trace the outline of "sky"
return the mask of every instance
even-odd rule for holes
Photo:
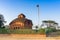
[[[53,20],[57,22],[57,24],[58,22],[60,26],[60,0],[0,0],[0,15],[1,13],[4,17],[6,19],[4,20],[8,22],[4,24],[8,25],[13,19],[14,21],[15,17],[16,19],[18,15],[22,13],[26,16],[26,18],[30,19],[31,21],[32,19],[33,25],[38,25],[38,10],[36,6],[38,3],[39,5],[39,13],[40,11],[39,16],[39,22],[40,26],[42,22],[44,20]]]

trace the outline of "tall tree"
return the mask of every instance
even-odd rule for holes
[[[59,24],[54,21],[50,20],[44,20],[43,22],[42,20],[43,24],[44,24],[48,27],[54,27],[54,25],[58,25]]]
[[[3,25],[4,27],[4,21],[5,23],[4,16],[0,14],[0,29]]]

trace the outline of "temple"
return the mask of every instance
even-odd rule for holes
[[[9,25],[11,26],[8,28],[13,29],[32,29],[32,27],[33,25],[31,20],[26,18],[26,16],[25,15],[21,13],[22,14],[18,15],[18,17],[11,22],[10,23]]]

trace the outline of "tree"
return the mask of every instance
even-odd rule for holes
[[[43,24],[44,24],[48,27],[54,27],[55,24],[55,26],[59,24],[54,21],[50,20],[45,20],[41,22],[43,22]]]
[[[4,25],[2,21],[0,19],[0,28]]]
[[[38,32],[38,26],[36,26],[36,32]]]
[[[4,27],[4,23],[7,21],[4,20],[4,16],[0,14],[0,29],[3,25]]]

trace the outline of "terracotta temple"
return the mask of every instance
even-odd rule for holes
[[[9,26],[10,24],[10,29],[32,29],[32,27],[33,25],[31,20],[26,18],[27,17],[23,14],[19,14],[21,15],[17,15],[19,16],[11,22],[10,22]]]

